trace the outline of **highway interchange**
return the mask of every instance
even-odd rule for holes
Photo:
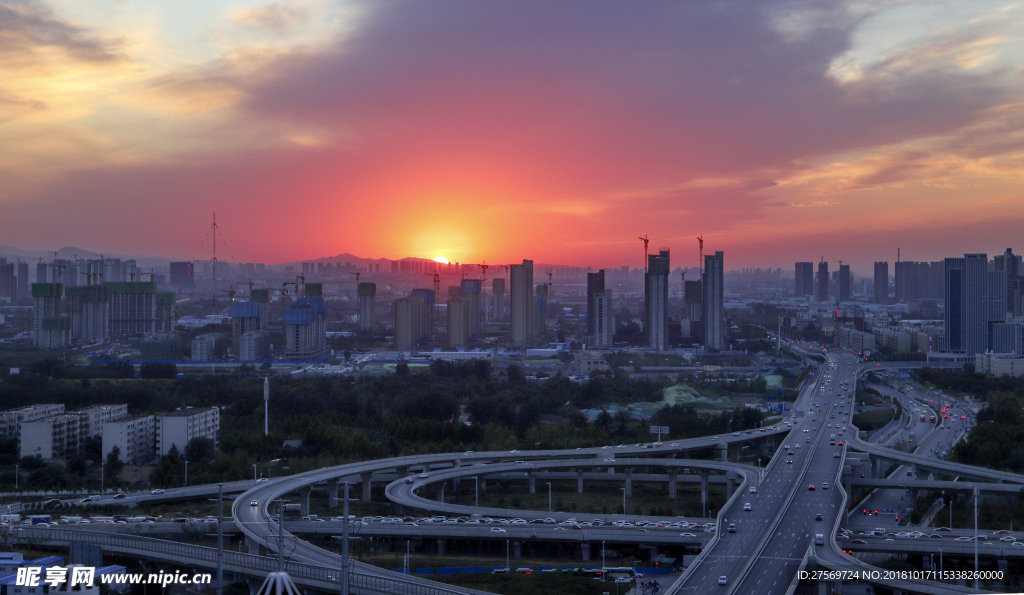
[[[829,352],[814,381],[806,384],[790,418],[764,432],[680,440],[650,448],[638,445],[617,448],[610,462],[606,447],[568,451],[511,451],[413,456],[351,464],[260,482],[237,482],[230,491],[246,490],[232,504],[234,523],[250,543],[276,552],[280,530],[275,519],[276,499],[298,492],[303,499],[311,486],[326,483],[333,490],[339,481],[390,480],[386,490],[389,499],[412,510],[442,511],[452,515],[514,515],[529,519],[551,517],[560,522],[573,515],[477,508],[429,499],[423,495],[445,482],[504,473],[594,473],[612,467],[620,480],[624,469],[641,468],[674,478],[679,469],[715,469],[734,478],[735,493],[719,512],[714,533],[695,532],[692,539],[664,529],[590,527],[582,531],[546,525],[509,526],[495,536],[487,525],[414,525],[403,523],[387,528],[353,526],[369,534],[474,536],[485,539],[553,539],[587,541],[617,540],[704,545],[699,557],[667,592],[676,593],[739,593],[782,594],[792,592],[797,571],[810,563],[833,569],[877,569],[842,552],[842,546],[860,551],[926,552],[940,542],[946,550],[964,552],[968,544],[953,541],[965,532],[956,530],[936,539],[929,530],[923,536],[853,536],[864,544],[835,541],[841,525],[862,534],[866,525],[894,527],[893,516],[844,515],[848,495],[842,481],[862,472],[871,480],[870,463],[863,466],[850,449],[876,457],[882,470],[898,465],[891,475],[894,485],[925,479],[933,472],[970,480],[1024,484],[1024,476],[945,462],[937,458],[972,421],[973,413],[956,405],[940,413],[945,403],[930,403],[918,395],[899,395],[906,418],[885,432],[888,445],[913,433],[920,454],[910,454],[861,440],[851,422],[857,376],[868,369],[852,353]],[[674,458],[687,452],[717,448],[725,455],[733,445],[772,435],[785,439],[765,470],[730,462]],[[338,569],[341,557],[286,533],[287,557],[295,562]],[[878,488],[858,506],[874,511],[903,509],[910,503],[905,487]],[[975,592],[969,587],[926,581],[877,581],[873,583],[910,592],[941,594]],[[981,549],[1005,559],[1018,557],[1024,548],[993,540]],[[353,571],[372,576],[394,575],[390,571],[354,562]],[[304,533],[320,532],[314,525],[286,523],[287,530]],[[209,494],[210,486],[195,486],[190,497]],[[943,414],[943,429],[935,428],[929,417]],[[151,499],[186,497],[170,490]],[[430,583],[410,576],[408,584]]]

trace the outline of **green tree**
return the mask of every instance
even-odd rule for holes
[[[120,459],[120,448],[115,445],[107,454],[105,466],[105,472],[106,482],[111,485],[118,485],[120,474],[124,467],[124,463]]]
[[[205,437],[193,437],[187,444],[184,450],[185,459],[191,462],[206,462],[214,459],[216,452],[215,444],[212,439]]]

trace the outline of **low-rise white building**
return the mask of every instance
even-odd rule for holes
[[[117,405],[98,405],[77,410],[71,412],[81,416],[79,429],[80,433],[83,438],[91,436],[98,437],[102,435],[104,423],[122,418],[128,415],[128,409],[127,404],[121,404]]]
[[[41,404],[0,412],[0,439],[7,439],[18,438],[20,435],[20,426],[23,422],[32,421],[59,414],[64,412],[65,406],[62,404]]]
[[[975,354],[975,366],[976,372],[990,374],[997,376],[1005,376],[1024,377],[1024,357],[1018,356],[1012,353],[997,353],[987,352]]]
[[[44,459],[66,459],[78,454],[80,437],[79,428],[81,415],[72,413],[64,413],[40,419],[21,423],[20,457],[32,457]]]
[[[155,458],[156,434],[156,426],[155,415],[137,415],[122,418],[104,423],[102,430],[102,449],[104,460],[114,447],[118,446],[120,460],[133,465],[140,465],[149,463]]]
[[[190,407],[158,416],[156,420],[156,449],[159,456],[166,456],[173,446],[179,453],[183,453],[185,447],[192,438],[205,437],[213,440],[216,448],[219,448],[219,408],[194,408]]]
[[[196,336],[191,343],[191,361],[210,361],[215,358],[216,350],[216,334],[210,333]]]

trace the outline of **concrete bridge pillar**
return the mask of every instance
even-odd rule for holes
[[[410,467],[402,465],[404,466],[400,466],[396,467],[396,472],[399,477],[399,478],[407,476],[409,472],[409,468]]]
[[[300,489],[299,492],[300,498],[301,514],[305,516],[310,514],[309,504],[310,502],[310,496],[312,489],[311,485]]]
[[[998,570],[1005,576],[1008,571],[1008,559],[998,559],[997,562]]]
[[[578,493],[582,494],[584,491],[583,484],[583,480],[584,470],[577,470],[577,483]]]
[[[677,487],[678,469],[673,468],[668,471],[668,498],[671,500],[676,500],[677,496]]]
[[[731,498],[735,489],[736,474],[732,472],[728,472],[726,475],[727,498]]]
[[[328,500],[329,508],[336,508],[338,505],[337,501],[338,497],[338,493],[339,479],[332,479],[327,482]]]
[[[529,479],[529,494],[536,494],[536,478],[537,474],[536,471],[531,471],[528,473]]]
[[[479,490],[481,494],[485,494],[487,491],[487,481],[485,475],[481,474],[478,477]]]
[[[445,482],[441,482],[437,484],[436,493],[437,494],[436,501],[443,503],[445,500]]]
[[[512,555],[516,558],[522,558],[522,541],[512,541],[513,550]]]
[[[438,555],[444,555],[445,553],[445,540],[443,539],[438,539],[437,541],[436,539],[437,545],[437,551]]]
[[[834,595],[842,595],[843,591],[843,581],[834,581],[832,584],[833,590]]]
[[[625,471],[625,495],[627,498],[632,497],[632,468],[627,468]]]
[[[818,590],[817,588],[818,595],[828,595],[828,581],[818,581]]]
[[[582,561],[590,561],[590,553],[591,547],[589,543],[584,543],[580,545],[581,549],[581,557]]]
[[[260,546],[259,542],[252,538],[248,536],[245,537],[245,542],[248,549],[248,553],[251,555],[260,555]]]
[[[728,462],[728,445],[723,443],[717,446],[720,452],[720,457],[723,462]]]
[[[708,492],[709,472],[702,470],[701,473],[701,501],[703,505],[706,505],[708,498]]]
[[[362,495],[361,499],[363,503],[370,503],[372,500],[372,472],[365,472],[360,474]]]

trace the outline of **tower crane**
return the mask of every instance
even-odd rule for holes
[[[486,282],[486,278],[487,270],[490,266],[486,264],[486,261],[484,261],[483,264],[478,265],[481,267],[482,271],[482,276],[484,284]]]
[[[432,273],[424,273],[425,275],[433,277],[433,281],[435,294],[435,304],[438,302],[439,298],[440,276],[436,271]]]
[[[703,256],[703,240],[702,236],[697,236],[696,238],[699,244],[699,273],[700,279],[703,283],[703,263],[704,265]]]
[[[357,271],[355,272],[351,272],[350,270],[349,274],[354,275],[357,286],[357,288],[360,281],[360,279],[361,273]]]
[[[648,260],[648,249],[649,239],[645,233],[645,236],[637,238],[643,242],[644,246],[645,255],[643,265],[644,263],[644,269],[645,273],[647,272]]]

